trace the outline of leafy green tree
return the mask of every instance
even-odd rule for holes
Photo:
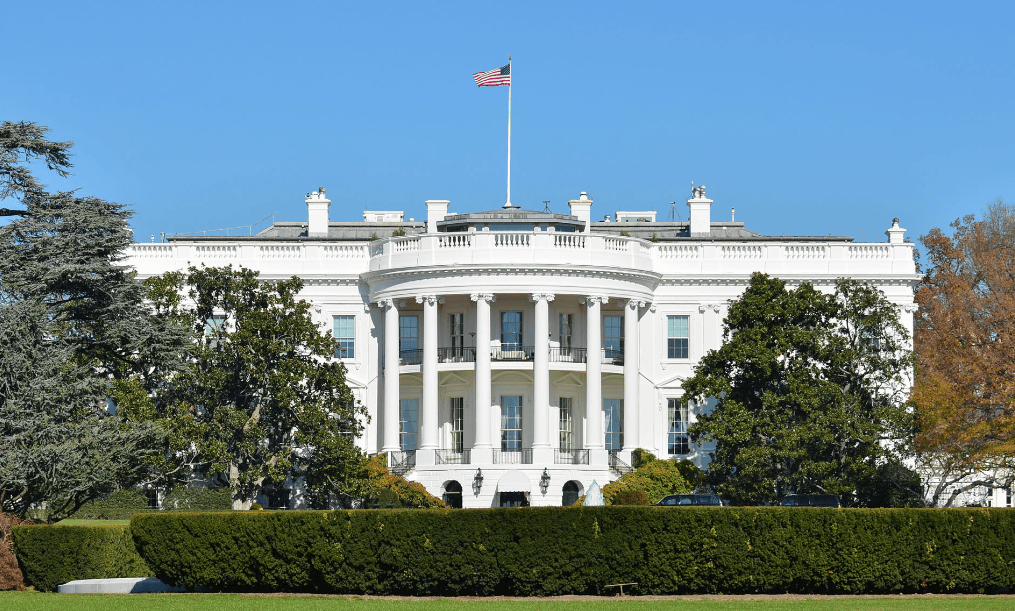
[[[116,396],[114,381],[150,375],[170,362],[183,336],[153,320],[144,302],[144,289],[121,260],[132,235],[126,223],[131,213],[121,205],[68,192],[48,193],[23,164],[38,159],[62,176],[69,172],[68,143],[47,142],[45,129],[31,123],[0,123],[0,195],[23,204],[16,220],[0,229],[0,508],[23,517],[31,507],[45,503],[50,522],[67,517],[88,501],[119,487],[133,485],[144,479],[147,459],[157,447],[158,431],[149,425],[128,422],[110,413],[108,400]]]
[[[198,473],[232,486],[234,508],[248,508],[256,496],[275,484],[303,479],[310,502],[317,507],[338,504],[361,493],[364,457],[353,441],[361,432],[365,409],[356,403],[346,383],[344,365],[333,358],[336,343],[329,333],[322,333],[312,317],[310,304],[298,297],[303,284],[299,278],[277,281],[261,281],[256,272],[247,269],[191,267],[186,274],[173,273],[147,281],[158,316],[184,323],[192,330],[192,340],[186,349],[187,366],[149,397],[136,392],[127,412],[132,420],[155,422],[167,433],[162,469],[174,469],[174,462],[195,465]]]
[[[833,294],[820,293],[809,282],[789,291],[782,280],[755,273],[742,297],[731,303],[724,325],[724,345],[706,354],[684,386],[688,397],[700,402],[712,401],[714,409],[689,428],[694,442],[716,442],[705,480],[722,496],[737,504],[772,503],[789,493],[830,493],[838,495],[845,506],[867,506],[879,502],[868,494],[881,466],[901,459],[911,448],[912,418],[905,403],[913,362],[908,333],[899,321],[897,310],[878,289],[848,280],[837,280]]]

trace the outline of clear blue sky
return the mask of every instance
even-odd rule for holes
[[[852,236],[861,241],[880,241],[895,215],[913,238],[983,208],[996,197],[1015,200],[1015,80],[1013,74],[1015,6],[1011,3],[859,2],[546,2],[167,2],[10,2],[0,12],[6,61],[0,81],[0,120],[30,120],[50,127],[54,139],[75,141],[74,175],[66,179],[39,173],[51,188],[69,189],[133,206],[136,237],[248,225],[276,212],[279,220],[306,220],[305,192],[327,186],[333,220],[361,220],[363,208],[406,210],[406,217],[425,218],[425,199],[450,199],[453,213],[495,209],[505,201],[507,87],[477,89],[470,74],[495,68],[514,56],[512,202],[523,207],[567,212],[566,202],[584,190],[592,194],[594,219],[619,210],[656,209],[664,219],[672,200],[686,220],[690,181],[707,185],[715,219],[728,219],[731,206],[748,228],[767,234]]]

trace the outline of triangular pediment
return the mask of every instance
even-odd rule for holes
[[[447,372],[442,375],[440,384],[443,386],[467,386],[471,384],[471,380],[467,379],[461,375],[455,372]]]
[[[567,372],[557,378],[554,382],[555,385],[560,385],[583,386],[585,379],[584,374],[580,375],[573,372]]]
[[[655,387],[658,388],[682,388],[682,385],[686,378],[685,376],[677,375],[656,384]]]

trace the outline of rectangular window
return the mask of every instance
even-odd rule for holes
[[[418,409],[418,399],[402,399],[399,403],[399,417],[400,447],[402,451],[412,451],[417,449],[417,439],[418,423],[417,419]]]
[[[518,351],[522,350],[522,312],[501,312],[501,351]]]
[[[573,423],[572,398],[568,397],[559,397],[559,450],[562,452],[571,452],[573,448]]]
[[[571,362],[574,356],[572,351],[573,341],[573,314],[560,313],[559,318],[558,334],[560,362]]]
[[[464,356],[464,350],[465,346],[464,339],[464,315],[461,313],[451,313],[449,319],[449,327],[452,352],[451,357],[460,358]]]
[[[350,315],[334,316],[334,327],[333,336],[336,341],[336,347],[335,358],[341,358],[351,359],[355,358],[355,316]]]
[[[519,452],[522,448],[522,396],[501,396],[501,411],[502,415],[501,428],[502,432],[501,447],[501,451]]]
[[[400,358],[409,360],[418,359],[418,317],[412,314],[412,316],[399,316],[399,344]]]
[[[608,451],[622,450],[623,444],[623,400],[619,399],[606,399],[604,402],[604,409],[606,417],[605,438],[605,446]]]
[[[688,358],[689,321],[689,316],[668,316],[667,347],[667,358],[672,359],[684,359]]]
[[[208,345],[212,348],[218,348],[220,339],[225,332],[226,317],[223,315],[213,315],[206,320],[204,335],[208,338]]]
[[[605,358],[610,359],[618,359],[622,357],[623,349],[623,337],[622,333],[623,323],[623,316],[604,316],[603,321],[603,345]]]
[[[454,397],[450,399],[451,417],[451,451],[458,453],[462,453],[464,446],[464,397]]]
[[[668,453],[671,455],[685,455],[690,453],[689,448],[689,439],[687,431],[688,427],[688,410],[687,403],[681,400],[670,398],[668,402]]]

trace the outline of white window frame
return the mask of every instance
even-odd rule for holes
[[[352,361],[357,359],[357,355],[356,351],[357,345],[356,339],[357,333],[358,317],[354,314],[344,314],[340,313],[332,315],[332,327],[333,337],[336,342],[335,358]],[[338,319],[351,319],[352,323],[351,333],[352,337],[339,337],[338,332]],[[350,341],[352,345],[351,356],[341,351],[341,342],[345,340]]]
[[[399,446],[401,451],[413,451],[418,449],[418,439],[419,429],[418,425],[419,405],[419,398],[405,398],[399,400]],[[411,411],[412,419],[407,418],[410,414]],[[407,410],[410,406],[413,410]],[[407,440],[411,439],[411,443]]]
[[[692,454],[691,443],[689,435],[687,431],[690,425],[691,407],[688,401],[683,397],[667,397],[666,422],[666,448],[668,456],[676,456],[687,457]],[[686,452],[673,452],[674,442],[679,441],[681,436],[686,444]],[[682,405],[683,412],[679,414],[683,416],[683,422],[675,421],[671,416],[673,408],[680,409]]]
[[[453,452],[462,453],[464,449],[464,409],[465,401],[464,397],[449,397],[450,417],[450,448]]]
[[[523,416],[524,408],[524,395],[505,394],[500,396],[501,418],[501,452],[518,452],[522,451],[524,428]],[[518,399],[517,404],[517,416],[508,415],[504,399],[508,397],[513,397]],[[508,447],[514,445],[515,439],[508,440],[509,433],[517,433],[517,447]],[[517,424],[517,428],[507,426]]]
[[[558,450],[562,452],[571,452],[575,449],[574,440],[574,398],[570,396],[558,396]],[[563,405],[567,402],[567,408]]]
[[[665,360],[670,361],[687,361],[691,359],[692,334],[691,330],[692,326],[692,316],[690,313],[676,312],[671,313],[667,313],[664,318],[664,350]],[[670,318],[684,317],[687,321],[687,335],[683,338],[675,336],[670,336]],[[670,349],[670,339],[685,339],[687,343],[686,352],[686,356],[680,357],[671,356]]]

